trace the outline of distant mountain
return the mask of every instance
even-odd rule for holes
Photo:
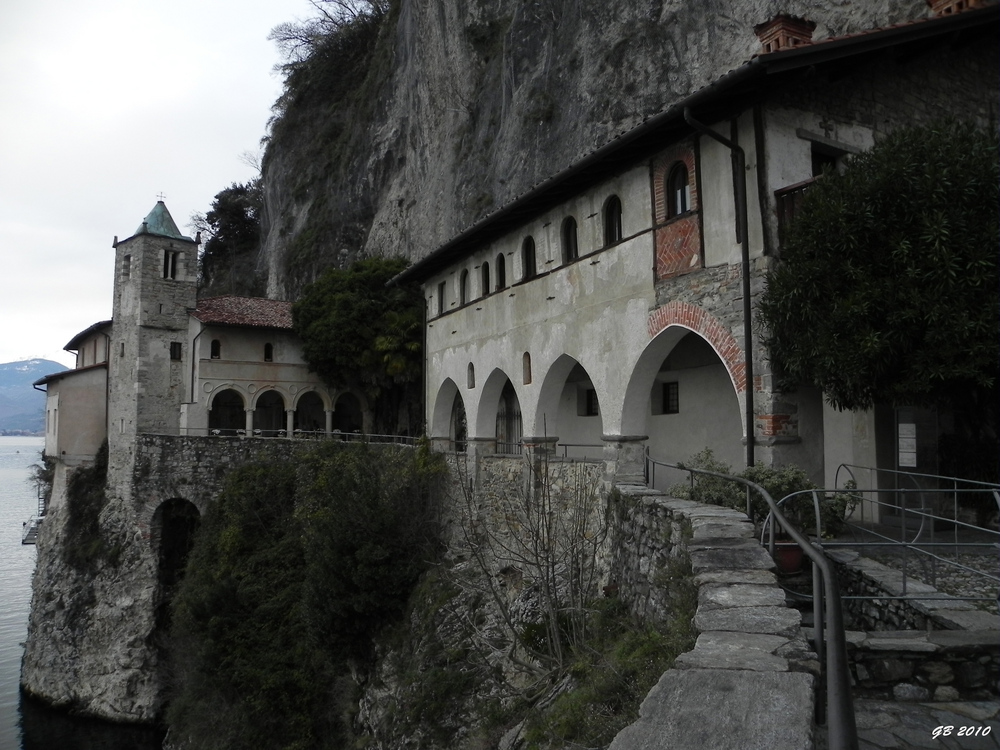
[[[43,433],[45,426],[45,393],[34,389],[32,384],[46,375],[57,373],[68,369],[63,365],[54,361],[42,359],[33,359],[23,361],[0,364],[0,434],[11,433]]]

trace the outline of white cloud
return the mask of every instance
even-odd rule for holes
[[[207,210],[215,192],[254,176],[240,154],[257,150],[281,82],[272,71],[279,58],[267,35],[276,24],[310,15],[309,0],[174,0],[170,3],[99,0],[83,3],[66,0],[15,0],[0,4],[0,101],[5,102],[0,124],[0,285],[0,363],[39,356],[71,364],[62,347],[74,334],[111,314],[112,238],[130,236],[162,192],[177,224],[184,229],[192,212]]]

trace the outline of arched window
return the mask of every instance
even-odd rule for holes
[[[490,267],[488,262],[483,262],[481,270],[481,296],[485,297],[489,295],[491,290],[490,283]]]
[[[471,389],[475,388],[475,371],[473,363],[469,363],[467,370],[467,388]]]
[[[462,270],[460,277],[460,305],[464,306],[468,301],[468,270]]]
[[[671,218],[682,214],[690,210],[690,190],[688,170],[684,163],[678,162],[671,169],[666,180],[667,217]]]
[[[531,357],[529,352],[524,352],[522,359],[523,381],[525,385],[531,384],[532,380]]]
[[[497,256],[495,264],[496,266],[496,290],[499,291],[505,289],[507,285],[506,283],[505,260],[504,256],[502,253]]]
[[[570,216],[563,221],[561,229],[562,253],[564,263],[568,263],[576,260],[579,256],[577,237],[577,224],[574,217]]]
[[[613,194],[605,203],[603,215],[604,223],[604,242],[605,246],[611,245],[621,241],[623,236],[622,227],[622,205],[620,199]]]
[[[221,355],[221,342],[217,339],[213,339],[211,342],[210,353],[210,357],[213,359],[220,359]]]
[[[536,261],[536,254],[535,243],[532,237],[528,236],[523,240],[521,253],[522,255],[522,263],[523,271],[522,280],[527,280],[532,278],[537,274]]]
[[[265,343],[264,348],[264,362],[273,362],[273,344],[269,343]]]
[[[211,434],[222,435],[234,435],[245,428],[246,424],[244,401],[242,397],[236,390],[226,389],[214,393],[208,417],[208,424]]]

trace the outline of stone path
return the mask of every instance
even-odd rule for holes
[[[906,703],[861,699],[854,702],[859,740],[859,750],[922,750],[926,748],[938,750],[1000,750],[1000,722],[998,716],[1000,705],[996,702],[954,703]],[[825,733],[822,729],[817,732],[816,750],[827,750]],[[988,727],[989,733],[985,736],[981,735]],[[966,736],[966,732],[979,735]]]

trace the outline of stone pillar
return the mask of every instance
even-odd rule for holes
[[[648,436],[629,436],[603,435],[602,439],[605,444],[604,451],[605,467],[605,480],[609,485],[615,483],[638,484],[645,484],[645,449]]]
[[[333,428],[333,419],[334,411],[329,409],[324,410],[325,416],[325,432],[328,438],[332,434]]]
[[[286,409],[286,434],[287,438],[292,438],[294,435],[294,421],[295,409]]]
[[[247,437],[253,437],[253,421],[254,409],[248,407],[245,411],[245,432]]]

